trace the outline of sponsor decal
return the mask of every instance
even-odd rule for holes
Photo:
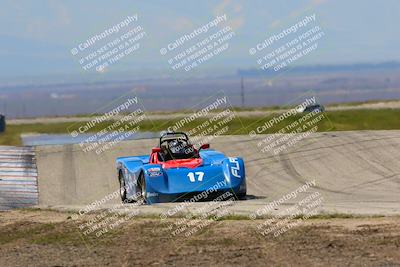
[[[147,171],[147,173],[150,177],[159,176],[162,174],[161,171],[162,170],[158,167],[152,167],[154,168],[149,168]]]
[[[236,178],[240,178],[241,177],[239,173],[240,169],[240,167],[239,163],[238,158],[233,158],[229,157],[229,161],[231,164],[230,168],[231,170],[232,175],[236,177]]]

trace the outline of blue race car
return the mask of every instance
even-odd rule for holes
[[[162,135],[159,140],[159,145],[152,149],[151,155],[146,155],[116,158],[121,199],[124,203],[134,201],[143,202],[149,204],[163,202],[169,202],[189,200],[194,201],[210,200],[227,192],[231,192],[236,199],[244,199],[246,195],[246,189],[245,168],[243,159],[235,157],[226,157],[223,153],[210,149],[208,144],[203,144],[198,150],[191,144],[188,137],[185,133],[170,132]]]

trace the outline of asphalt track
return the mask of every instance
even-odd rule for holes
[[[364,131],[342,132],[314,133],[277,155],[269,152],[263,154],[256,144],[266,136],[258,136],[254,138],[247,136],[226,136],[218,137],[211,141],[211,148],[224,152],[227,156],[241,156],[245,159],[249,200],[239,201],[229,209],[235,214],[250,214],[302,186],[307,181],[315,181],[317,185],[300,194],[296,198],[285,202],[275,210],[295,204],[299,200],[315,192],[319,192],[323,198],[319,212],[324,213],[347,213],[363,215],[400,215],[400,131]],[[122,142],[99,155],[94,152],[83,152],[79,145],[45,146],[36,148],[39,183],[39,206],[59,209],[78,210],[118,190],[118,185],[115,162],[115,157],[148,154],[151,148],[157,143],[155,139]],[[174,203],[139,206],[142,213],[159,213],[174,207]],[[119,199],[113,197],[105,206],[110,206],[119,203]]]

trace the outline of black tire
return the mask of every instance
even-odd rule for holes
[[[246,200],[247,199],[246,196],[246,192],[242,193],[239,193],[235,196],[236,200]]]
[[[119,178],[120,190],[120,194],[121,200],[124,204],[125,203],[127,202],[127,198],[126,185],[125,180],[123,176],[123,174],[120,170],[118,177],[119,176],[118,180]]]
[[[137,201],[143,203],[141,204],[145,204],[147,200],[146,197],[146,187],[145,178],[143,172],[139,176],[137,184],[138,194]]]

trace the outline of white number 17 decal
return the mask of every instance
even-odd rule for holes
[[[203,180],[204,172],[189,172],[187,175],[189,178],[191,182],[195,182],[196,181],[196,177],[198,181],[202,181]]]

